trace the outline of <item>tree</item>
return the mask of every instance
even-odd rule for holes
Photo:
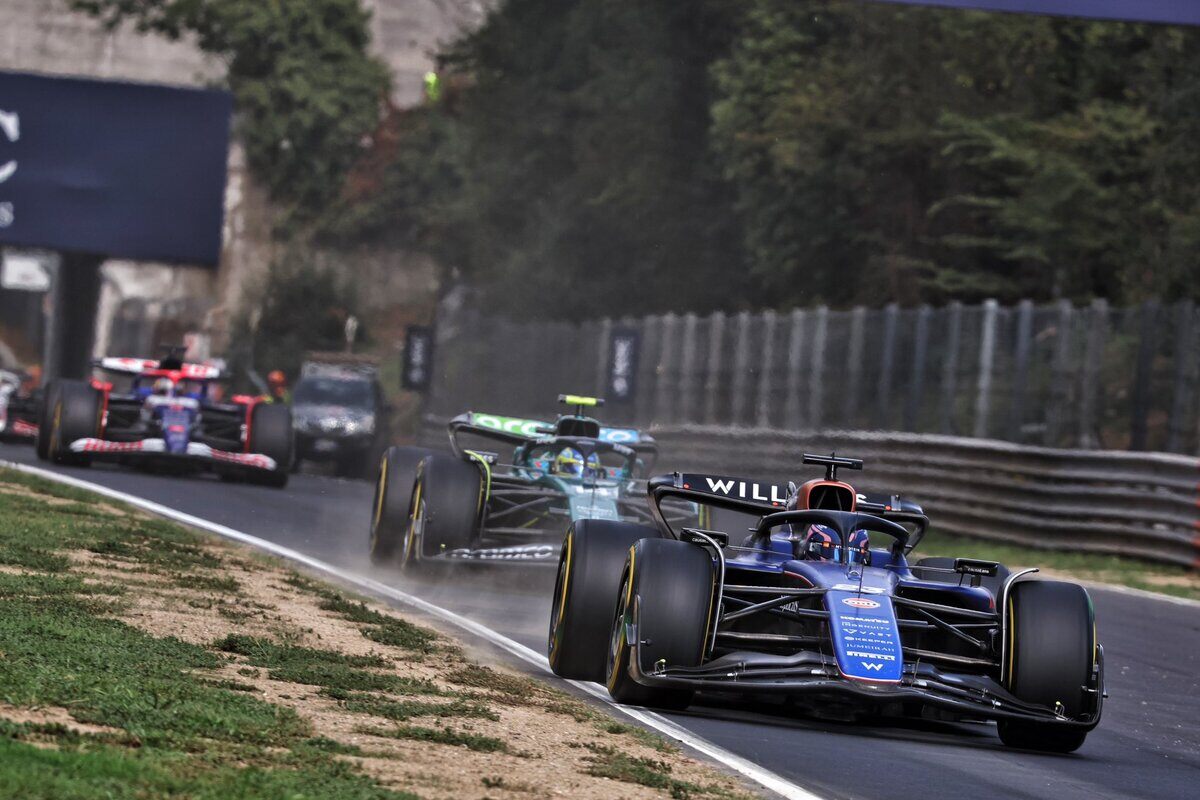
[[[377,125],[390,83],[385,65],[367,54],[369,16],[355,0],[71,0],[72,7],[99,17],[111,27],[131,20],[140,31],[158,33],[174,40],[192,34],[203,51],[221,56],[228,66],[227,82],[235,98],[238,132],[254,174],[269,188],[274,198],[289,205],[297,221],[314,217],[342,192],[345,175],[362,155],[365,140]]]

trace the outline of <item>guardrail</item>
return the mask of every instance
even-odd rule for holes
[[[937,528],[960,535],[1021,544],[1036,548],[1119,555],[1200,569],[1200,459],[1170,454],[1040,448],[983,439],[887,432],[843,431],[797,432],[766,429],[701,426],[664,426],[651,429],[661,448],[657,471],[692,470],[784,481],[802,479],[810,471],[800,466],[801,452],[833,452],[865,459],[863,475],[846,476],[864,489],[901,494],[922,504]],[[426,444],[443,445],[445,424],[429,418],[422,432]]]

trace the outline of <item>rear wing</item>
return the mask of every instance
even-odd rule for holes
[[[658,506],[666,498],[676,498],[752,515],[764,516],[785,510],[790,486],[753,478],[677,472],[652,478],[647,482],[653,515],[666,530],[671,530]],[[912,527],[905,546],[905,552],[909,552],[920,542],[930,522],[919,504],[893,495],[857,493],[856,506],[858,511]]]
[[[456,438],[462,433],[468,433],[517,446],[553,435],[555,428],[553,423],[542,420],[512,417],[476,412],[467,412],[454,417],[447,426],[452,448],[459,455],[462,451]],[[657,455],[657,446],[654,438],[634,428],[601,427],[598,438],[602,441],[628,446],[640,454]]]
[[[788,485],[748,478],[695,473],[676,473],[651,478],[648,483],[652,509],[664,524],[659,507],[662,500],[672,497],[743,513],[762,516],[782,510],[785,506],[789,489]]]
[[[92,362],[93,367],[105,372],[132,375],[167,376],[196,381],[215,381],[225,377],[220,368],[211,365],[173,362],[165,365],[157,359],[128,358],[122,357],[106,357]]]

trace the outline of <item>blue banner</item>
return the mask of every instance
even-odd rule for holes
[[[0,243],[136,260],[215,265],[220,253],[230,120],[232,101],[227,92],[0,72]]]
[[[1108,20],[1200,25],[1200,0],[875,0],[882,2],[1032,14],[1069,16]]]

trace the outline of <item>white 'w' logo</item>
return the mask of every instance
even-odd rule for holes
[[[881,671],[884,665],[880,663],[871,663],[863,661],[862,666],[868,670]]]

